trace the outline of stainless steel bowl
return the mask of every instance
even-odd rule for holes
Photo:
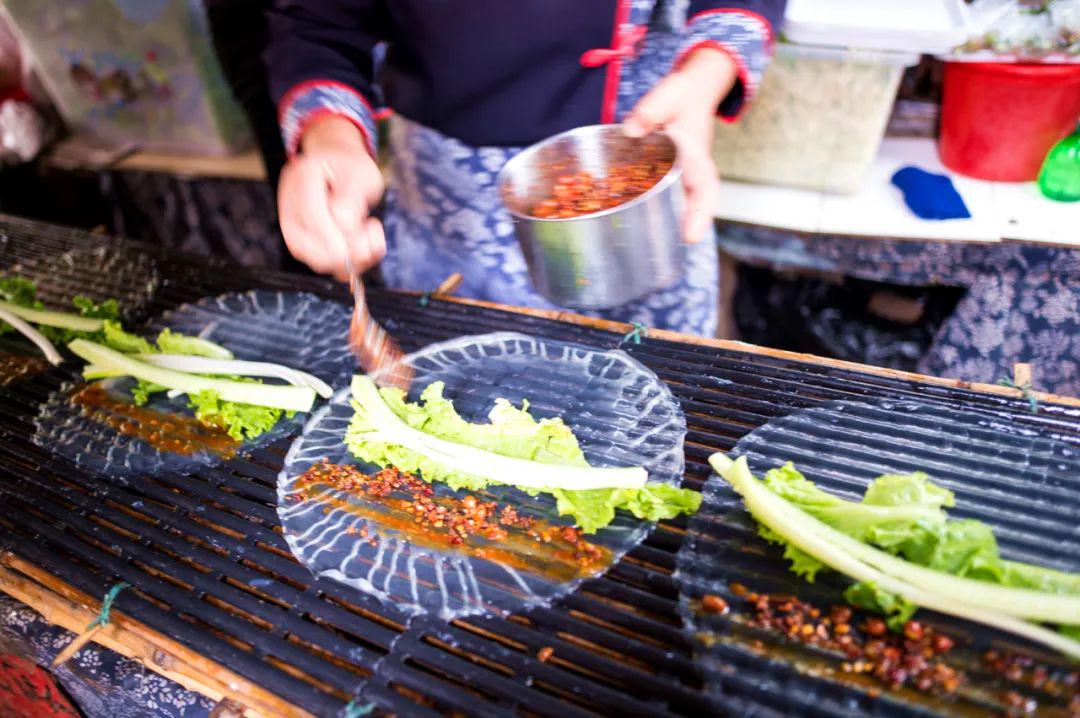
[[[549,138],[522,151],[507,163],[497,178],[501,197],[513,218],[515,233],[522,248],[532,281],[539,293],[559,305],[578,308],[607,308],[621,305],[674,284],[684,272],[685,250],[679,227],[684,201],[674,142],[666,134],[655,133],[639,139],[627,138],[618,125],[598,125],[578,128]],[[544,219],[530,215],[534,205],[550,196],[557,177],[585,170],[597,177],[607,176],[610,167],[635,161],[649,145],[659,147],[664,161],[670,160],[670,169],[654,186],[641,195],[621,205],[598,212],[568,219]]]

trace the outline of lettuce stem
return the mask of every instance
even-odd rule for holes
[[[100,370],[133,377],[192,395],[202,391],[214,391],[220,400],[286,410],[306,412],[310,410],[316,397],[315,391],[308,387],[270,385],[213,378],[157,367],[85,339],[75,339],[68,346],[75,354]]]
[[[6,322],[36,345],[42,352],[48,361],[55,366],[61,364],[63,359],[51,341],[16,314],[8,310],[7,303],[0,303],[5,306],[0,306],[0,320]]]
[[[871,551],[877,551],[828,526],[775,494],[753,477],[744,456],[734,461],[722,454],[715,454],[708,459],[713,468],[737,490],[754,518],[791,544],[833,569],[857,581],[872,582],[882,590],[899,595],[922,607],[1007,631],[1058,650],[1072,657],[1080,657],[1080,643],[1058,633],[1018,618],[1026,610],[1023,606],[994,604],[994,609],[971,602],[990,603],[976,594],[993,585],[950,576],[937,571],[932,573],[974,585],[967,591],[958,593],[950,582],[942,582],[934,586],[919,585],[884,571],[897,568],[890,562],[878,562],[878,569],[850,552],[852,541]],[[1080,616],[1069,616],[1061,622],[1071,624],[1080,622]],[[883,554],[894,561],[906,563],[899,559]],[[868,556],[868,552],[858,551],[859,556]]]
[[[100,331],[103,326],[103,320],[62,312],[32,308],[5,301],[0,301],[0,308],[29,322],[35,324],[90,333]]]
[[[230,359],[216,359],[203,356],[168,354],[138,354],[136,359],[163,368],[198,374],[279,378],[295,386],[304,386],[312,389],[323,398],[330,398],[333,394],[333,389],[319,378],[308,373],[285,366],[271,363]]]
[[[352,380],[352,394],[359,410],[366,412],[371,425],[378,428],[364,435],[368,439],[401,446],[421,454],[452,469],[498,483],[533,489],[556,489],[573,490],[618,488],[639,489],[645,485],[648,475],[643,467],[626,467],[616,468],[567,466],[514,458],[438,438],[410,426],[394,413],[383,399],[376,385],[369,377],[358,375]]]

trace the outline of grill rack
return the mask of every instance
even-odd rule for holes
[[[134,585],[117,598],[115,609],[280,698],[259,707],[265,713],[334,715],[354,696],[385,711],[409,715],[460,713],[472,715],[634,715],[771,714],[778,703],[783,713],[806,708],[762,695],[760,687],[740,682],[723,696],[706,696],[677,613],[678,587],[673,572],[686,521],[665,522],[607,573],[551,607],[505,618],[467,618],[449,624],[420,618],[405,628],[405,617],[361,593],[327,580],[315,580],[293,559],[278,530],[275,484],[288,440],[192,475],[164,474],[123,483],[88,474],[30,444],[32,419],[40,402],[69,376],[70,369],[50,369],[0,387],[0,539],[6,551],[87,595],[99,597],[119,579]],[[994,419],[1080,444],[1080,409],[1045,401],[1034,415],[1023,398],[767,354],[751,348],[705,346],[648,338],[622,347],[665,379],[687,412],[687,485],[698,489],[708,474],[707,455],[730,447],[749,430],[789,411],[834,399],[910,398],[978,411]],[[305,290],[347,302],[344,290],[322,279],[239,269],[225,262],[165,253],[147,246],[5,216],[0,219],[0,272],[14,262],[84,246],[133,246],[154,256],[163,278],[144,318],[200,297],[253,288]],[[368,293],[373,310],[408,351],[452,335],[511,329],[604,347],[620,345],[620,331],[434,298],[422,305],[415,296],[374,290]],[[536,655],[544,648],[555,649],[545,662]]]

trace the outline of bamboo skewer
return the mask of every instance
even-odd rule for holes
[[[51,663],[51,667],[55,669],[64,663],[68,660],[85,645],[93,640],[104,627],[103,625],[98,625],[78,635],[71,641],[56,656]]]
[[[463,274],[455,272],[445,278],[438,286],[432,295],[442,298],[448,297],[454,293],[461,284],[463,280]]]

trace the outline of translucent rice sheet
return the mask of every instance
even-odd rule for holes
[[[191,417],[185,396],[170,399],[159,393],[144,407],[132,408],[130,396],[131,379],[106,380],[104,393],[93,392],[93,406],[86,405],[85,383],[67,383],[45,401],[36,420],[35,443],[70,459],[84,469],[123,477],[163,470],[187,472],[201,465],[216,463],[267,444],[301,428],[307,414],[282,419],[275,428],[251,440],[226,445],[197,433],[202,450],[176,452],[177,440],[203,430]],[[345,345],[349,314],[343,306],[307,293],[254,291],[245,293],[232,293],[180,306],[151,324],[142,334],[152,339],[164,327],[185,334],[202,336],[230,348],[239,359],[274,362],[312,373],[332,385],[345,383],[356,363]],[[122,426],[126,421],[139,427]],[[82,404],[72,400],[77,394]]]
[[[1028,653],[1060,672],[1070,670],[1066,659],[1002,632],[923,609],[914,618],[955,639],[958,647],[943,660],[968,674],[970,684],[951,695],[909,689],[892,691],[869,675],[840,670],[847,657],[842,651],[787,638],[783,632],[755,625],[753,605],[733,587],[738,583],[752,593],[795,596],[827,612],[831,605],[845,605],[843,591],[852,583],[837,572],[824,570],[810,583],[792,573],[780,547],[762,540],[739,495],[715,473],[704,486],[702,507],[689,521],[686,538],[678,554],[675,578],[680,588],[680,610],[708,691],[722,697],[752,684],[759,695],[786,696],[771,708],[799,712],[794,706],[818,705],[821,715],[1004,715],[1016,710],[1001,703],[1010,693],[1039,695],[1037,715],[1064,715],[1067,698],[1034,692],[1022,677],[1011,681],[988,668],[982,657],[991,649],[1002,654]],[[992,526],[1003,557],[1075,573],[1080,567],[1080,532],[1076,530],[1080,490],[1080,451],[1065,443],[989,415],[911,401],[862,402],[834,401],[775,419],[744,436],[729,454],[746,457],[756,477],[791,460],[804,476],[834,495],[858,502],[874,477],[891,473],[926,472],[936,484],[955,493],[955,506],[946,510],[953,519],[976,519]],[[725,613],[704,611],[702,600],[705,595],[719,596],[731,609]],[[852,625],[862,622],[858,611]]]
[[[491,541],[473,536],[457,547],[433,540],[384,498],[333,489],[305,487],[296,479],[314,464],[326,460],[335,464],[360,464],[347,451],[342,439],[353,413],[347,389],[314,415],[290,450],[279,478],[279,512],[288,542],[297,558],[315,574],[330,577],[369,593],[407,612],[450,618],[485,612],[507,612],[547,603],[571,591],[586,578],[600,574],[647,535],[653,525],[620,511],[612,524],[585,539],[599,547],[604,557],[585,568],[560,551],[555,540],[550,544],[511,531],[508,540]],[[574,431],[591,466],[645,466],[651,481],[676,484],[682,480],[685,420],[676,399],[654,373],[621,351],[606,351],[513,333],[497,333],[462,338],[430,346],[406,359],[417,369],[410,400],[436,379],[446,383],[444,394],[467,420],[485,422],[495,398],[506,398],[518,406],[527,398],[534,418],[561,416]],[[549,526],[570,524],[558,516],[551,496],[532,497],[511,487],[491,486],[476,498],[495,502]],[[436,501],[467,496],[436,483]]]
[[[42,357],[25,355],[0,348],[0,388],[5,386],[24,377],[33,376],[46,370],[49,366],[48,362]]]

